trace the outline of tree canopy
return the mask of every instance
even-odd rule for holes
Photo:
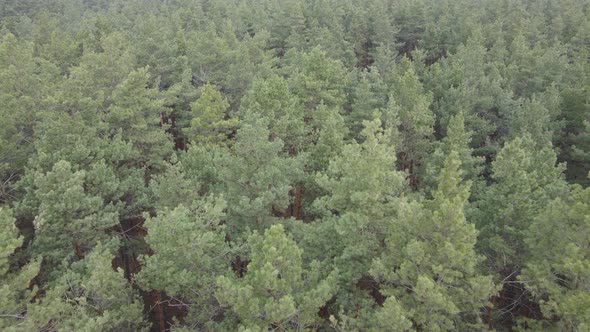
[[[5,1],[0,1],[0,331],[589,331],[590,323],[590,5],[587,0],[501,1],[451,0],[39,0]]]

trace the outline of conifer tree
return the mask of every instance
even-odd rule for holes
[[[431,149],[431,141],[433,137],[434,116],[429,108],[432,101],[432,96],[428,94],[424,93],[423,87],[409,60],[405,59],[403,68],[404,70],[397,79],[393,88],[392,94],[396,103],[400,106],[399,111],[399,130],[402,140],[399,150],[399,162],[401,169],[407,171],[409,175],[411,185],[417,187],[422,171],[425,156]]]
[[[191,108],[193,117],[191,123],[191,127],[190,131],[191,141],[197,144],[227,144],[228,136],[237,124],[236,119],[226,119],[228,116],[227,112],[229,107],[229,103],[211,84],[207,83],[201,89],[201,95],[195,102],[191,104]]]
[[[563,165],[557,165],[556,155],[549,145],[539,149],[535,149],[535,143],[528,135],[506,144],[497,157],[493,164],[493,177],[495,181],[482,195],[480,201],[476,203],[477,209],[474,216],[480,231],[479,249],[491,259],[488,264],[492,271],[500,272],[504,277],[513,273],[514,269],[522,266],[528,254],[524,241],[524,236],[534,219],[545,205],[555,198],[564,194],[567,189],[566,183],[562,180]]]
[[[84,260],[76,262],[58,278],[42,297],[27,305],[26,317],[18,329],[29,330],[47,329],[101,331],[109,330],[130,331],[146,331],[147,324],[143,319],[142,304],[138,295],[125,278],[122,269],[114,271],[112,267],[113,251],[113,242],[105,245],[99,244]]]
[[[43,99],[55,88],[55,84],[60,81],[59,76],[59,69],[54,65],[44,60],[35,58],[32,43],[17,39],[13,34],[9,33],[2,37],[0,45],[0,196],[0,202],[13,200],[15,198],[13,185],[23,173],[28,158],[33,152],[33,146],[35,126],[42,112],[41,107]]]
[[[378,254],[383,232],[386,217],[390,212],[392,202],[403,192],[405,184],[402,173],[395,171],[395,159],[394,148],[389,145],[389,131],[382,132],[379,119],[371,122],[365,122],[365,128],[362,133],[366,140],[361,144],[353,142],[344,146],[341,154],[330,161],[329,165],[325,173],[317,176],[317,182],[327,195],[318,199],[315,205],[326,210],[328,216],[328,222],[332,222],[340,238],[337,242],[343,247],[343,252],[336,259],[336,263],[340,271],[341,278],[348,281],[358,280],[368,268],[372,258]],[[356,261],[355,265],[349,262]]]
[[[468,331],[489,329],[588,331],[587,192],[583,187],[590,183],[590,93],[590,14],[587,0],[512,1],[446,0],[166,0],[45,0],[0,1],[0,331],[123,331],[150,330],[207,331],[309,330],[320,331]],[[489,273],[499,287],[491,287]]]
[[[292,155],[303,150],[308,148],[305,144],[309,129],[307,128],[304,120],[305,114],[304,110],[298,98],[290,91],[288,83],[285,79],[276,75],[274,75],[266,79],[259,79],[254,81],[247,95],[242,98],[240,109],[244,117],[252,116],[251,114],[268,119],[271,135],[280,139],[284,142],[286,151]]]
[[[313,207],[322,218],[320,222],[312,223],[304,228],[302,236],[307,249],[305,255],[306,260],[318,259],[321,263],[325,271],[335,267],[339,270],[338,280],[340,289],[332,307],[344,329],[366,329],[372,326],[371,321],[372,313],[375,302],[371,295],[359,285],[365,284],[372,285],[371,280],[367,272],[373,259],[379,256],[383,243],[388,216],[394,211],[398,198],[406,188],[404,174],[395,170],[395,148],[391,146],[390,131],[381,129],[381,123],[378,119],[371,122],[365,122],[365,128],[361,134],[365,138],[361,145],[354,141],[342,147],[341,153],[333,157],[325,170],[315,177],[322,196],[314,202]]]
[[[105,118],[109,126],[109,134],[113,136],[120,132],[123,140],[132,144],[137,150],[139,154],[135,162],[141,167],[145,167],[158,169],[162,165],[162,161],[168,158],[172,152],[172,146],[170,138],[165,131],[166,127],[162,122],[162,118],[168,110],[164,106],[164,101],[159,94],[157,89],[148,87],[149,79],[147,68],[131,72],[127,78],[115,88],[111,97],[112,103]]]
[[[383,293],[388,296],[382,313],[378,314],[377,318],[382,327],[388,320],[388,313],[395,314],[405,330],[410,327],[409,321],[414,329],[421,329],[433,331],[445,331],[475,329],[481,329],[480,309],[485,306],[492,291],[491,277],[479,274],[477,266],[481,259],[475,252],[477,233],[473,224],[468,223],[465,217],[464,209],[469,195],[470,182],[462,182],[459,156],[457,152],[451,151],[438,178],[438,188],[433,194],[433,200],[423,202],[415,201],[402,201],[395,217],[388,225],[385,247],[381,257],[374,260],[371,273],[381,284]]]
[[[530,226],[526,235],[525,241],[530,252],[530,256],[520,278],[539,301],[545,321],[535,326],[540,329],[545,329],[552,325],[548,320],[557,320],[556,328],[562,330],[582,331],[590,328],[590,291],[588,290],[590,270],[590,247],[587,240],[590,235],[590,225],[588,221],[590,214],[590,188],[574,187],[568,195],[557,198],[544,207]],[[536,324],[530,320],[527,324]]]
[[[495,274],[496,281],[503,287],[494,303],[493,311],[490,315],[500,314],[497,319],[511,319],[511,313],[528,304],[530,298],[523,284],[516,282],[531,253],[525,243],[526,235],[534,220],[552,200],[567,193],[567,185],[562,177],[564,165],[557,165],[557,157],[549,144],[540,148],[528,135],[505,144],[492,165],[494,183],[487,187],[474,205],[472,216],[480,232],[477,244],[478,252],[486,256],[485,270]]]
[[[19,236],[18,231],[15,225],[15,219],[12,214],[12,211],[3,205],[0,209],[0,329],[9,330],[13,327],[16,328],[25,318],[27,304],[35,294],[36,288],[29,289],[30,283],[37,274],[39,270],[40,264],[40,260],[30,262],[17,272],[11,267],[16,249],[20,247],[23,243],[23,237]]]
[[[96,51],[90,48],[86,49],[80,60],[80,64],[71,69],[71,79],[67,85],[67,89],[64,92],[64,96],[73,107],[80,107],[80,110],[89,113],[95,112],[99,110],[104,111],[111,103],[110,97],[111,97],[115,88],[127,78],[133,70],[137,60],[129,47],[129,42],[122,33],[117,32],[113,32],[99,39],[99,44]],[[89,117],[94,114],[88,114]]]
[[[193,206],[189,208],[181,205],[173,209],[160,210],[157,217],[147,218],[144,225],[148,231],[146,241],[154,254],[142,256],[143,265],[142,269],[136,277],[137,282],[147,291],[153,290],[164,292],[168,295],[180,300],[190,311],[184,323],[195,328],[204,328],[210,326],[214,320],[222,311],[219,305],[213,296],[216,288],[216,278],[230,274],[230,255],[231,251],[225,240],[225,235],[222,220],[224,216],[225,202],[220,199],[194,200]]]
[[[264,118],[257,118],[253,116],[245,120],[237,133],[236,142],[232,149],[231,153],[220,154],[214,162],[219,170],[224,196],[228,203],[228,215],[230,219],[229,232],[239,231],[238,233],[248,228],[260,230],[266,228],[275,221],[274,212],[283,210],[289,205],[289,192],[293,186],[303,175],[303,159],[297,156],[291,157],[284,154],[283,149],[284,143],[279,138],[272,140],[268,127],[268,120]]]
[[[273,225],[265,231],[264,235],[255,233],[248,238],[248,243],[250,250],[248,269],[243,278],[218,277],[219,288],[215,295],[221,304],[229,308],[238,317],[241,328],[258,330],[271,328],[280,330],[295,331],[318,326],[318,310],[330,299],[337,289],[336,278],[337,270],[327,275],[321,273],[318,262],[312,262],[309,266],[302,264],[302,250],[298,248],[297,243],[286,234],[282,225]]]
[[[346,73],[341,62],[329,58],[326,53],[317,46],[307,53],[293,54],[293,64],[287,68],[291,73],[291,85],[295,94],[299,97],[306,109],[313,110],[322,102],[330,108],[340,108],[344,101],[344,88],[346,81]]]
[[[453,151],[457,153],[461,162],[461,166],[463,177],[472,182],[471,196],[474,198],[484,185],[479,178],[480,174],[483,170],[483,160],[472,155],[473,151],[470,147],[471,137],[472,133],[466,130],[464,122],[463,112],[460,112],[451,118],[449,125],[446,131],[446,136],[440,141],[436,143],[436,147],[434,152],[428,159],[425,178],[425,184],[430,185],[435,184],[438,177],[444,166],[444,163],[448,155]]]
[[[96,165],[92,171],[75,170],[69,162],[60,161],[53,166],[52,170],[46,173],[38,172],[34,173],[34,192],[29,201],[23,202],[30,205],[21,208],[34,208],[34,216],[35,236],[30,248],[35,256],[39,255],[52,264],[47,265],[51,270],[58,270],[54,264],[59,264],[63,261],[81,259],[101,241],[105,241],[109,239],[108,231],[118,223],[119,207],[111,203],[105,204],[103,197],[94,191],[101,188],[100,194],[106,194],[108,189],[116,188],[116,180],[103,163]],[[95,181],[103,185],[89,188],[89,184]]]
[[[353,94],[353,101],[351,107],[351,112],[346,118],[350,136],[354,139],[360,139],[359,135],[363,128],[363,121],[369,121],[376,118],[381,118],[383,110],[385,107],[384,95],[382,94],[383,86],[382,82],[374,82],[375,77],[380,80],[378,73],[375,68],[370,74],[366,72],[362,72],[359,81],[355,87]]]

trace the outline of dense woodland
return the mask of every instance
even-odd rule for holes
[[[590,1],[581,0],[1,0],[0,5],[0,331],[468,331],[590,331]]]

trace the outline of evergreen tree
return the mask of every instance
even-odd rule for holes
[[[290,91],[287,80],[276,75],[265,79],[259,79],[254,81],[247,95],[243,97],[240,109],[244,117],[255,115],[263,118],[268,119],[271,136],[281,139],[285,144],[286,151],[290,154],[295,154],[306,148],[305,143],[307,139],[309,129],[306,126],[304,119],[304,110],[297,97]]]
[[[477,235],[474,225],[467,222],[464,211],[469,192],[470,182],[463,183],[461,179],[460,159],[457,152],[451,151],[438,178],[438,188],[433,194],[433,200],[424,202],[412,201],[401,201],[396,217],[389,223],[385,242],[386,246],[380,258],[374,260],[371,273],[382,285],[383,291],[388,297],[382,311],[377,317],[380,325],[384,326],[392,318],[387,315],[392,313],[403,329],[413,328],[435,331],[444,331],[474,329],[482,329],[479,315],[480,309],[485,306],[493,288],[490,277],[480,274],[477,267],[481,260],[475,251]]]
[[[255,233],[248,238],[248,244],[251,252],[249,257],[248,272],[241,278],[218,277],[219,288],[215,296],[224,306],[229,307],[234,314],[238,317],[240,326],[245,329],[259,329],[298,330],[317,327],[319,318],[317,314],[318,310],[330,299],[337,289],[336,278],[337,270],[327,275],[322,275],[318,262],[312,263],[308,266],[302,263],[302,251],[292,239],[285,233],[282,225],[273,225],[265,231],[264,236]]]
[[[295,94],[299,97],[307,110],[313,110],[323,102],[327,106],[331,108],[338,108],[344,103],[344,88],[346,81],[346,73],[341,62],[329,58],[318,46],[307,53],[293,54],[292,65],[287,68],[291,73],[291,85]]]
[[[143,268],[135,278],[144,290],[152,290],[161,291],[182,301],[182,303],[190,310],[184,324],[200,329],[210,326],[215,319],[222,311],[219,305],[213,296],[216,288],[216,278],[223,275],[230,275],[229,262],[231,250],[225,242],[224,228],[222,224],[223,212],[226,206],[223,200],[206,199],[208,200],[196,200],[191,208],[180,205],[172,210],[162,210],[157,217],[146,219],[145,226],[148,231],[146,240],[154,254],[143,256]]]
[[[63,93],[63,97],[69,106],[88,113],[88,116],[94,116],[94,112],[103,111],[112,103],[110,98],[113,94],[114,89],[126,79],[133,70],[136,60],[134,55],[129,47],[129,43],[122,33],[117,32],[113,32],[99,39],[96,51],[90,48],[86,49],[80,60],[80,64],[76,67],[72,68],[69,83]],[[141,74],[135,74],[136,77]]]
[[[168,158],[172,152],[172,146],[170,138],[166,133],[162,119],[167,111],[163,104],[164,100],[160,96],[157,89],[148,87],[149,79],[147,67],[139,70],[131,72],[123,82],[115,88],[111,97],[112,103],[109,108],[106,117],[106,121],[109,127],[109,134],[113,136],[120,132],[123,140],[132,144],[138,152],[138,156],[135,162],[141,167],[157,169],[161,167],[162,161]]]
[[[588,289],[590,260],[588,239],[590,228],[588,221],[590,214],[590,189],[586,188],[575,187],[567,196],[557,198],[545,206],[530,226],[525,239],[530,252],[530,256],[520,278],[539,301],[545,320],[538,328],[547,328],[552,325],[546,320],[557,320],[556,328],[562,330],[582,331],[590,327],[590,293]]]
[[[457,153],[461,162],[461,168],[465,179],[472,182],[471,196],[474,197],[481,191],[484,185],[479,177],[483,169],[483,160],[472,155],[474,151],[470,148],[471,136],[472,133],[465,129],[463,112],[459,112],[458,114],[452,117],[446,130],[447,134],[442,140],[436,143],[436,148],[434,152],[428,159],[426,170],[425,183],[433,186],[444,166],[444,163],[448,155],[453,151]]]
[[[491,269],[506,276],[514,272],[514,268],[522,266],[528,254],[524,242],[524,236],[528,228],[541,209],[548,204],[551,200],[564,194],[567,187],[562,178],[563,165],[558,165],[555,154],[549,145],[539,149],[535,149],[535,143],[528,135],[506,144],[493,164],[493,178],[496,182],[488,187],[477,204],[477,211],[475,215],[480,231],[480,249],[491,259],[488,263]]]
[[[576,86],[572,87],[563,93],[562,113],[565,122],[559,142],[559,146],[562,148],[560,157],[567,162],[567,179],[585,186],[590,180],[587,175],[590,170],[590,134],[590,119],[588,116],[590,108],[590,103],[587,96],[587,92],[589,85],[580,87]]]
[[[27,306],[26,318],[21,326],[14,330],[30,330],[47,329],[101,331],[107,330],[130,331],[147,331],[147,325],[143,319],[142,304],[137,294],[125,278],[122,270],[113,271],[112,264],[112,245],[99,245],[84,260],[74,263],[55,283],[46,293],[43,298]]]
[[[221,0],[35,1],[0,1],[0,329],[10,331],[251,330],[426,331],[486,329],[509,330],[588,330],[585,222],[588,195],[583,187],[589,183],[590,11],[586,0],[529,1],[419,0]],[[497,295],[486,273],[500,285]]]
[[[18,230],[15,225],[15,220],[10,209],[4,206],[0,210],[0,279],[1,283],[0,290],[0,328],[7,330],[20,325],[25,318],[27,302],[30,302],[35,293],[36,288],[30,289],[29,285],[39,270],[40,261],[30,262],[19,271],[15,271],[11,266],[16,248],[20,248],[23,243],[23,238],[18,235]]]
[[[59,82],[59,69],[54,65],[46,61],[34,58],[33,45],[25,40],[19,40],[13,35],[9,33],[3,37],[0,46],[0,192],[0,202],[9,201],[15,198],[13,185],[24,172],[24,167],[28,158],[33,152],[34,129],[41,112],[42,101],[53,88],[55,83]]]
[[[372,258],[378,254],[387,215],[391,212],[392,204],[404,189],[405,182],[401,173],[395,170],[395,159],[394,148],[389,145],[389,132],[383,132],[380,127],[380,121],[376,120],[372,122],[365,122],[365,128],[362,133],[366,140],[361,144],[354,142],[344,146],[341,154],[330,161],[329,165],[325,173],[317,176],[317,182],[327,195],[318,199],[315,205],[326,210],[328,221],[335,223],[334,227],[339,235],[339,240],[335,241],[343,251],[336,260],[342,279],[348,281],[358,280],[368,268]],[[349,264],[352,260],[356,264]]]
[[[271,140],[270,133],[268,129],[268,120],[252,117],[245,120],[237,133],[236,142],[230,154],[222,154],[215,161],[220,173],[220,178],[223,185],[222,192],[228,203],[229,233],[241,232],[248,228],[259,230],[264,229],[276,221],[274,212],[284,210],[289,204],[289,192],[296,181],[300,179],[303,174],[303,159],[299,157],[293,157],[285,156],[283,152],[283,142],[279,139]]]
[[[227,112],[229,104],[216,89],[208,83],[201,88],[201,95],[191,106],[193,118],[192,118],[190,131],[191,141],[197,144],[227,144],[228,137],[233,129],[237,124],[236,119],[226,119],[228,115]]]
[[[538,148],[528,135],[506,144],[499,153],[492,166],[494,183],[487,188],[475,205],[473,217],[480,231],[478,242],[478,251],[486,256],[486,270],[495,273],[496,280],[502,283],[503,288],[494,304],[495,306],[492,316],[496,313],[501,315],[496,319],[511,319],[511,312],[528,305],[529,297],[522,284],[515,282],[530,254],[525,242],[526,235],[532,223],[546,205],[555,198],[567,193],[567,185],[562,177],[563,165],[557,165],[556,156],[550,146]]]
[[[326,170],[317,176],[316,181],[324,196],[319,198],[314,202],[314,206],[323,216],[322,220],[303,229],[303,237],[308,249],[306,255],[307,259],[318,259],[327,271],[333,265],[340,271],[338,279],[340,287],[333,310],[337,310],[338,316],[346,328],[365,329],[371,327],[370,320],[375,303],[368,292],[357,286],[371,281],[367,273],[373,259],[377,257],[382,249],[388,217],[395,209],[399,195],[407,188],[403,174],[395,170],[395,149],[390,144],[389,131],[383,131],[379,119],[366,123],[362,135],[366,138],[362,144],[353,142],[344,146],[340,154],[332,158]]]
[[[57,270],[57,266],[52,264],[59,264],[64,260],[81,259],[100,242],[104,242],[109,239],[108,231],[118,223],[118,206],[109,203],[105,204],[103,198],[93,191],[99,188],[102,194],[106,194],[109,189],[116,188],[116,180],[103,163],[95,165],[91,172],[72,169],[72,165],[65,161],[59,161],[54,166],[52,170],[46,173],[38,172],[34,173],[34,193],[31,197],[31,201],[25,201],[35,207],[35,238],[30,247],[34,255],[38,255],[52,263],[46,266],[52,270]],[[87,187],[94,181],[98,181],[103,187],[93,187],[90,192]]]
[[[429,108],[432,100],[431,95],[424,93],[422,85],[408,59],[403,61],[405,69],[395,83],[392,94],[396,103],[400,106],[399,111],[399,131],[402,139],[402,143],[399,149],[399,161],[401,168],[409,173],[410,183],[413,187],[417,187],[422,170],[425,155],[430,152],[433,135],[434,117]]]
[[[377,72],[375,68],[371,73],[362,72],[360,79],[353,92],[353,100],[350,113],[346,118],[350,136],[354,139],[360,139],[359,135],[363,128],[363,121],[369,121],[377,118],[381,118],[385,103],[383,91],[384,87]]]

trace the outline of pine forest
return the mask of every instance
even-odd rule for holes
[[[0,332],[174,331],[239,332],[281,331],[376,332],[511,331],[590,332],[590,0],[0,0]]]

